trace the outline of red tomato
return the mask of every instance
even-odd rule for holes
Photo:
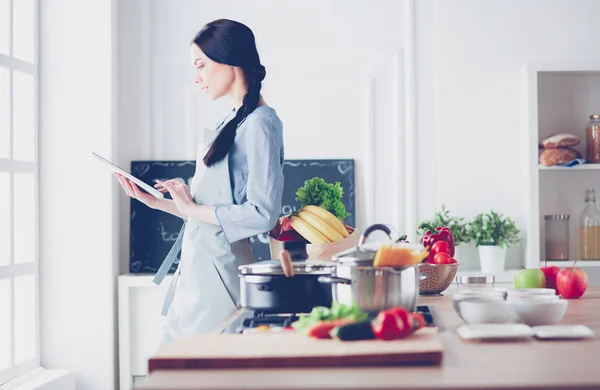
[[[452,264],[456,262],[449,254],[450,253],[440,252],[435,255],[433,260],[434,264]]]
[[[431,248],[431,254],[432,252],[435,257],[435,254],[440,253],[450,253],[450,245],[445,241],[440,240],[434,243]]]
[[[413,331],[415,331],[422,328],[426,326],[426,322],[423,315],[420,313],[411,313],[411,316],[413,320]]]

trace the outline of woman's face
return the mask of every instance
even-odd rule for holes
[[[194,74],[193,78],[195,83],[207,94],[214,100],[218,99],[229,94],[235,79],[235,74],[234,67],[216,62],[207,57],[202,51],[198,45],[192,42],[191,49],[191,59],[194,70]]]

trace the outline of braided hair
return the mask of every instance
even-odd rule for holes
[[[244,24],[226,19],[219,19],[205,25],[196,35],[193,40],[207,57],[216,62],[232,66],[240,67],[244,76],[247,88],[247,92],[243,98],[243,104],[237,111],[235,117],[224,126],[210,146],[202,161],[209,167],[225,158],[234,142],[238,125],[251,113],[256,109],[260,100],[260,93],[263,81],[266,75],[265,67],[261,65],[259,56],[256,46],[253,32]]]

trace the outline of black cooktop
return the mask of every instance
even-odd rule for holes
[[[221,333],[243,333],[244,329],[251,329],[260,326],[266,326],[278,328],[284,328],[289,326],[298,319],[298,314],[267,314],[257,311],[247,310],[243,312],[228,325]],[[435,310],[432,306],[426,305],[420,305],[416,307],[415,312],[419,312],[423,315],[426,322],[426,326],[431,327],[437,326]]]

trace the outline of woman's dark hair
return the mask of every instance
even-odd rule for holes
[[[216,62],[241,68],[245,78],[247,88],[247,92],[243,99],[243,104],[236,113],[235,117],[223,127],[211,145],[203,160],[206,166],[210,166],[224,159],[233,144],[238,126],[246,117],[256,109],[260,99],[261,84],[266,74],[265,68],[261,65],[255,42],[254,33],[245,25],[235,21],[224,19],[219,19],[206,24],[196,35],[193,40],[207,57]]]

